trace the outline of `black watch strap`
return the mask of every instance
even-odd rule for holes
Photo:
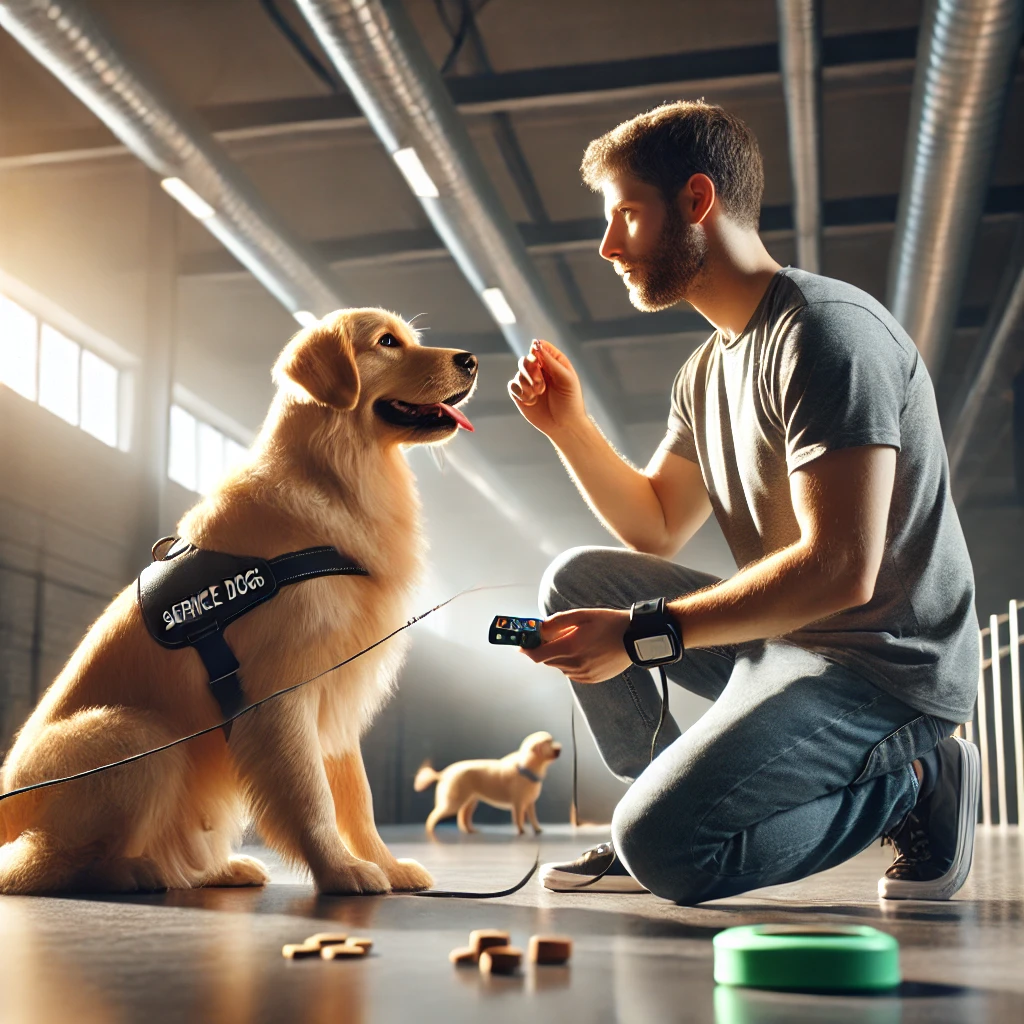
[[[635,602],[632,606],[630,614],[630,624],[623,637],[625,649],[634,663],[643,667],[654,667],[679,661],[683,657],[684,647],[680,628],[674,617],[666,610],[666,598],[662,597]]]

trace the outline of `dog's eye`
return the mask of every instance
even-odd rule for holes
[[[401,343],[391,334],[386,334],[378,339],[378,344],[385,347],[401,347]]]

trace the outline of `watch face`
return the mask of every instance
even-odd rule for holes
[[[634,645],[637,655],[642,662],[671,658],[673,654],[673,649],[670,637],[666,635],[659,635],[635,640]]]

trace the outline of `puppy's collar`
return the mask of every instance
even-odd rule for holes
[[[542,778],[533,771],[524,765],[518,763],[517,768],[518,773],[527,778],[531,781],[537,783],[542,783]]]

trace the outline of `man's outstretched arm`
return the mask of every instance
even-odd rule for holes
[[[790,493],[800,532],[799,539],[710,589],[670,601],[668,608],[680,623],[686,647],[708,647],[782,635],[871,599],[883,554],[895,471],[896,450],[886,446],[864,446],[827,453],[790,475]],[[598,682],[618,674],[630,663],[621,641],[628,621],[628,610],[582,609],[553,615],[542,627],[543,645],[524,652],[534,660],[557,667],[577,682]]]
[[[711,506],[699,466],[660,447],[643,472],[632,467],[616,451],[586,414],[579,380],[568,358],[548,342],[534,341],[527,356],[520,359],[518,373],[509,384],[509,393],[524,418],[551,440],[580,493],[610,533],[635,550],[670,558],[685,545],[711,513]]]

